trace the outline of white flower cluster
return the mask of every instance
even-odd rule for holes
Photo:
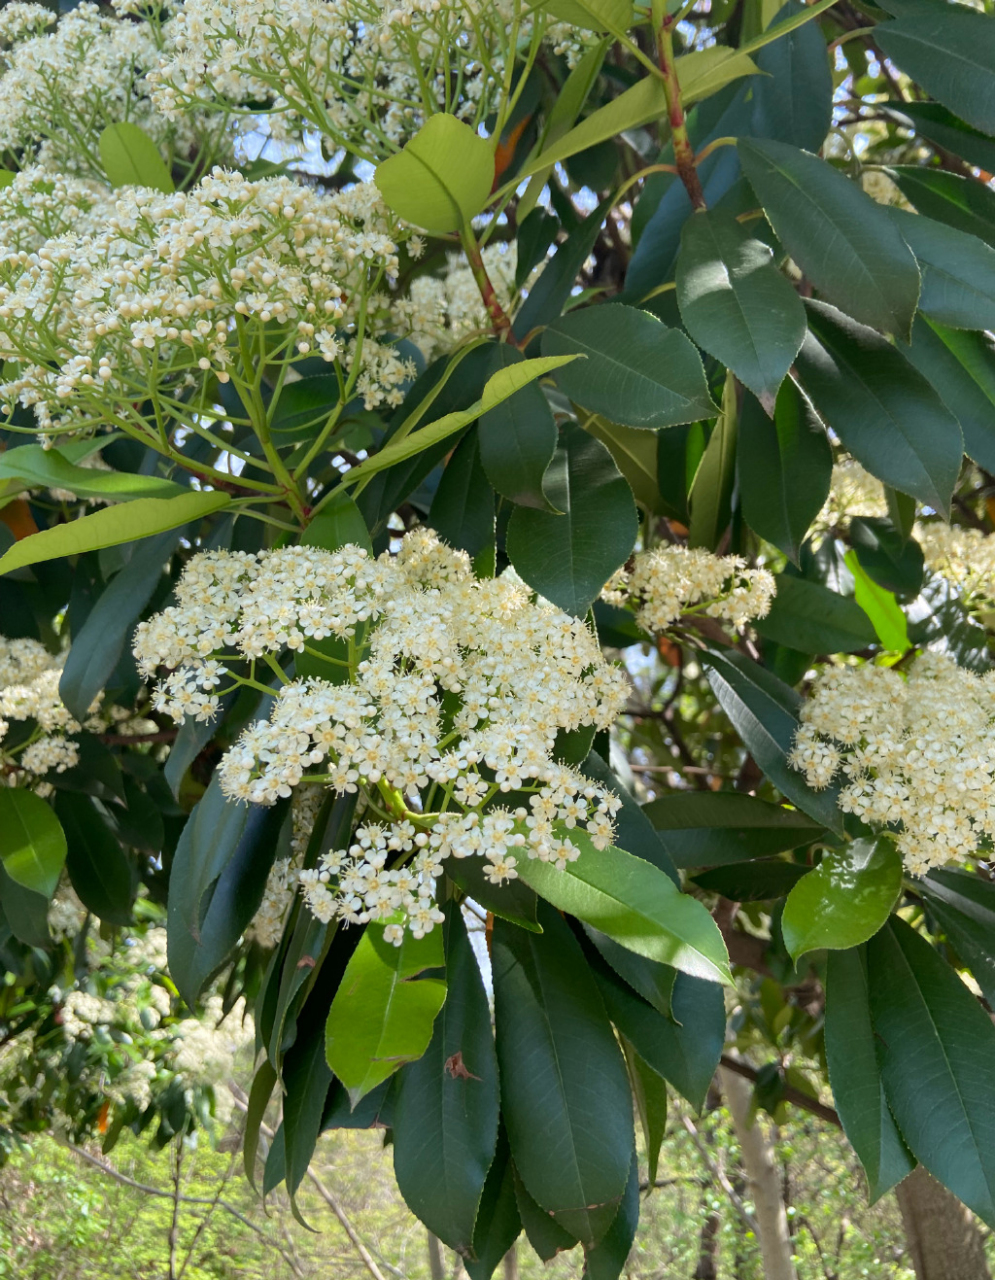
[[[386,919],[398,912],[419,931],[434,923],[433,887],[444,858],[484,855],[495,883],[511,877],[520,854],[564,864],[580,854],[570,832],[583,830],[598,848],[610,843],[618,799],[552,758],[557,731],[610,725],[626,700],[627,684],[622,670],[608,665],[587,625],[534,597],[514,576],[476,580],[467,555],[447,549],[429,530],[406,534],[397,555],[373,559],[354,544],[333,552],[303,546],[250,555],[209,552],[193,558],[177,586],[178,603],[138,627],[134,649],[144,675],[162,666],[172,670],[156,689],[156,704],[178,718],[212,716],[222,678],[262,657],[317,649],[323,640],[337,639],[339,656],[330,658],[329,679],[299,679],[282,686],[269,719],[248,728],[219,764],[222,789],[231,798],[270,805],[305,781],[321,781],[339,793],[363,791],[370,820],[348,853],[329,854],[321,868],[302,874],[311,907],[325,918]],[[513,796],[514,809],[491,808],[502,795]]]
[[[223,1124],[229,1119],[234,1108],[232,1096],[226,1084],[234,1077],[234,1059],[236,1054],[253,1043],[255,1032],[252,1017],[246,1011],[244,996],[226,1013],[221,995],[213,995],[208,998],[202,1015],[182,1020],[173,1030],[172,1048],[169,1059],[170,1068],[185,1082],[188,1101],[194,1088],[212,1087],[215,1118]]]
[[[55,16],[41,5],[9,4],[0,13],[0,79],[0,150],[36,154],[47,168],[105,178],[97,138],[105,126],[127,120],[150,135],[165,159],[203,160],[206,146],[208,160],[226,158],[230,150],[224,138],[224,123],[199,112],[171,122],[152,106],[146,74],[159,62],[159,22],[135,22],[128,14],[108,15],[95,3],[81,3],[48,30]]]
[[[99,230],[58,234],[32,252],[6,247],[0,223],[0,356],[10,361],[0,402],[34,407],[41,429],[106,425],[144,427],[139,406],[152,399],[161,425],[211,411],[210,384],[233,378],[247,405],[254,400],[259,365],[291,364],[313,354],[337,365],[345,378],[358,362],[354,387],[368,407],[401,401],[400,386],[416,372],[388,340],[393,320],[387,300],[376,291],[398,268],[396,230],[372,183],[323,196],[285,177],[251,183],[239,174],[216,170],[189,193],[163,194],[147,188],[123,188]]]
[[[163,27],[163,57],[149,77],[155,104],[171,120],[188,111],[224,110],[240,116],[246,129],[256,128],[260,111],[268,109],[273,136],[298,140],[307,126],[320,130],[333,150],[341,146],[373,162],[390,154],[410,136],[431,112],[448,111],[476,125],[487,119],[520,51],[543,39],[556,52],[575,58],[590,39],[567,24],[554,23],[537,30],[534,6],[520,0],[295,0],[187,0]]]
[[[950,525],[938,521],[917,524],[914,535],[922,548],[926,566],[952,583],[966,604],[975,611],[990,612],[995,605],[995,538],[978,529]]]
[[[663,632],[684,615],[699,613],[742,628],[752,619],[764,617],[769,611],[776,589],[774,576],[765,569],[750,569],[740,556],[717,556],[701,548],[690,549],[677,545],[664,545],[636,555],[632,570],[619,570],[607,585],[603,594],[612,603],[629,605],[635,609],[638,625],[652,633]]]
[[[446,274],[441,278],[428,275],[417,276],[411,281],[407,296],[398,298],[393,307],[398,329],[410,337],[429,360],[439,352],[452,349],[460,340],[470,336],[491,331],[491,321],[469,266],[463,254],[450,254]],[[482,251],[482,258],[499,303],[507,312],[516,296],[517,245],[511,244],[487,245]]]
[[[67,877],[63,876],[55,894],[49,904],[47,918],[49,933],[55,941],[74,938],[78,935],[87,915],[87,910],[76,894]]]
[[[9,640],[0,636],[0,768],[8,785],[15,786],[34,781],[53,770],[60,774],[78,762],[78,745],[70,735],[80,732],[82,727],[71,715],[61,700],[58,690],[64,660],[52,656],[39,642],[28,638]],[[35,729],[15,744],[9,741],[11,722],[33,722]],[[99,698],[90,709],[95,713],[99,706]]]
[[[820,531],[832,531],[853,517],[885,517],[888,513],[887,501],[882,483],[863,468],[856,460],[846,457],[833,466],[829,494],[823,507],[813,523],[813,528]]]
[[[823,789],[841,772],[847,780],[840,797],[840,808],[878,828],[894,830],[908,870],[922,876],[932,867],[976,854],[980,841],[995,838],[995,675],[980,677],[957,666],[951,657],[927,652],[917,658],[907,678],[892,669],[870,665],[830,669],[820,677],[804,706],[790,764],[804,773],[810,785]]]
[[[69,233],[90,234],[97,233],[113,214],[115,197],[105,187],[91,180],[53,173],[37,165],[32,165],[17,173],[6,187],[0,188],[0,239],[4,255],[36,252],[49,240]]]

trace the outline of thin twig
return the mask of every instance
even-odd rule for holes
[[[705,1145],[697,1128],[688,1116],[682,1115],[682,1123],[691,1137],[711,1175],[716,1179],[726,1194],[748,1232],[755,1232],[757,1225],[725,1173],[713,1158]]]
[[[838,1128],[843,1128],[838,1114],[834,1109],[802,1092],[789,1084],[785,1083],[782,1090],[783,1100],[805,1110]],[[740,1060],[723,1054],[720,1060],[722,1066],[754,1082],[758,1079],[758,1071]]]

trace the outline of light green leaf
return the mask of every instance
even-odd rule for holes
[[[494,157],[491,145],[467,124],[448,114],[437,114],[430,117],[402,150],[379,165],[375,175],[375,183],[389,207],[406,221],[436,234],[458,230],[466,225],[488,203],[494,179]]]
[[[561,872],[554,865],[535,859],[519,859],[519,875],[558,910],[572,914],[636,953],[709,981],[731,981],[726,950],[719,930],[702,904],[680,892],[666,875],[647,862],[615,847],[597,851],[586,833],[575,829],[566,834],[582,853]]]
[[[439,928],[417,940],[407,929],[399,948],[385,941],[382,925],[368,925],[347,967],[329,1012],[326,1028],[326,1056],[329,1066],[348,1091],[353,1105],[407,1062],[416,1061],[424,1054],[431,1040],[434,1022],[446,999],[446,983],[443,979],[418,977],[427,969],[442,968],[445,963],[442,933]]]
[[[779,39],[783,36],[819,16],[833,6],[838,0],[820,0],[816,4],[806,5],[801,11],[770,26],[759,35],[740,47],[738,52],[749,54]]]
[[[901,889],[902,860],[893,842],[887,838],[855,840],[839,850],[826,850],[820,864],[800,880],[788,895],[780,924],[785,944],[794,961],[814,949],[846,950],[868,940],[886,923]]]
[[[888,333],[909,336],[918,299],[920,280],[916,259],[886,212],[855,184],[821,158],[776,140],[739,138],[737,146],[743,169],[782,245],[819,291],[859,321]]]
[[[108,125],[101,134],[98,145],[105,172],[113,187],[132,186],[148,187],[166,193],[172,193],[175,189],[174,183],[154,141],[138,126],[131,122],[125,121]]]
[[[805,308],[792,285],[775,266],[770,248],[741,227],[732,214],[713,209],[689,218],[683,226],[676,276],[677,298],[684,324],[696,344],[725,364],[757,397],[772,417],[777,392],[799,349],[806,330]]]
[[[453,412],[398,440],[390,442],[383,450],[351,469],[343,479],[343,484],[351,484],[357,479],[363,479],[417,454],[465,427],[530,383],[577,358],[576,354],[528,359],[501,369],[489,378],[479,399],[467,409]]]
[[[0,456],[0,480],[20,480],[30,487],[48,487],[68,490],[83,498],[99,498],[115,501],[149,497],[168,498],[189,492],[176,482],[159,477],[99,470],[75,465],[57,448],[46,450],[41,445],[29,444],[9,449]]]
[[[542,350],[548,356],[582,355],[587,358],[561,371],[554,380],[563,392],[585,408],[629,427],[652,428],[682,424],[715,415],[716,410],[708,391],[701,360],[693,345],[680,330],[669,328],[649,313],[616,302],[571,312],[549,326],[542,337]]]
[[[16,175],[14,172],[6,169],[0,169],[0,190],[1,190],[9,186],[14,182]]]
[[[633,0],[546,0],[541,6],[553,20],[569,23],[582,29],[604,32],[625,32],[633,24]]]
[[[910,646],[906,617],[892,592],[879,585],[864,569],[855,550],[851,549],[844,557],[846,564],[854,576],[856,602],[870,619],[880,642],[885,649],[903,655]]]
[[[50,806],[40,797],[28,790],[0,787],[0,859],[8,876],[19,885],[49,898],[54,894],[66,858],[67,842],[62,827]]]
[[[354,544],[365,548],[369,554],[373,555],[373,546],[366,523],[355,501],[344,491],[336,491],[328,502],[324,504],[305,529],[300,538],[301,545],[315,546],[327,550],[334,551],[348,544]]]
[[[229,495],[218,491],[196,491],[172,498],[144,498],[85,515],[74,521],[54,526],[16,542],[0,559],[0,574],[43,561],[119,544],[153,535],[203,517],[226,506],[231,500]]]

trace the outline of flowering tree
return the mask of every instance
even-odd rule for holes
[[[400,1190],[425,1224],[486,1278],[522,1230],[542,1257],[581,1243],[591,1279],[619,1275],[639,1218],[633,1099],[653,1180],[669,1085],[699,1107],[720,1060],[755,1077],[759,1105],[822,1104],[800,1064],[827,1067],[836,1111],[878,1197],[921,1164],[994,1227],[995,892],[986,866],[995,832],[992,485],[995,461],[995,30],[989,11],[933,0],[633,4],[632,0],[115,0],[67,11],[11,2],[0,13],[0,341],[4,451],[0,461],[0,888],[4,1034],[19,1041],[10,1131],[28,1131],[57,1091],[80,1133],[159,1124],[165,1138],[211,1116],[217,1072],[178,1003],[252,1007],[257,1067],[247,1111],[246,1170],[255,1177],[260,1122],[272,1096],[283,1101],[262,1184],[297,1190],[324,1127],[389,1126]],[[144,931],[167,911],[168,974]]]

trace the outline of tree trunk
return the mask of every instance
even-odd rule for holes
[[[511,1246],[503,1261],[503,1274],[504,1280],[519,1280],[518,1256],[517,1247],[517,1242]]]
[[[748,1186],[756,1212],[756,1228],[763,1258],[765,1280],[797,1280],[786,1213],[781,1193],[781,1178],[772,1144],[758,1123],[752,1123],[749,1116],[752,1091],[750,1083],[736,1073],[720,1068],[719,1077],[738,1139]]]
[[[896,1189],[912,1263],[918,1280],[991,1280],[991,1273],[987,1264],[982,1236],[970,1211],[919,1165]]]
[[[719,1231],[721,1226],[721,1218],[717,1212],[709,1213],[702,1226],[699,1238],[699,1256],[693,1280],[718,1280]]]
[[[441,1242],[430,1230],[427,1234],[427,1249],[431,1280],[446,1280],[445,1265]]]

